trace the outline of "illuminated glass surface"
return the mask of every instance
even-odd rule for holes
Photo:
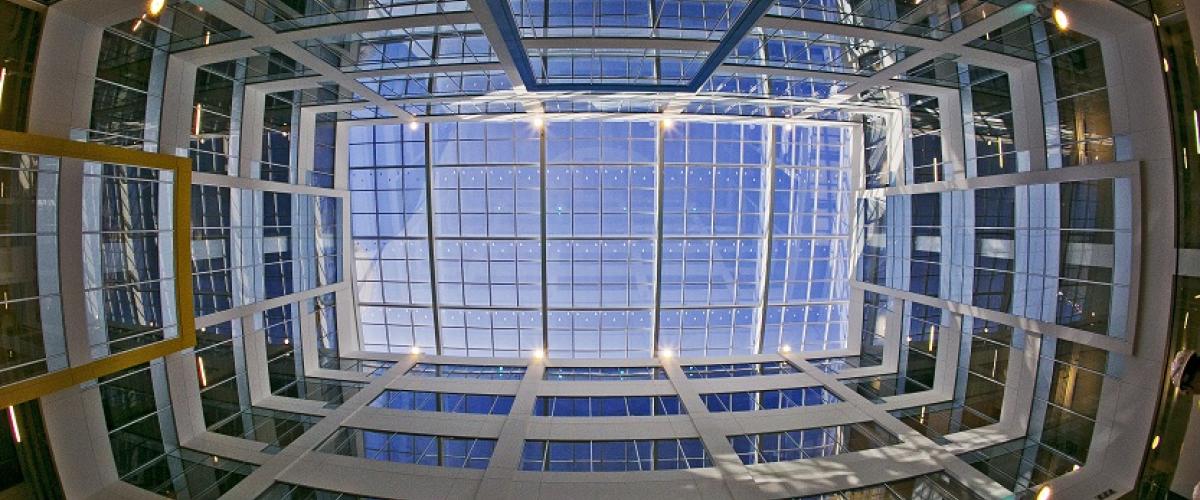
[[[364,348],[406,353],[414,346],[440,354],[478,356],[527,356],[536,349],[558,358],[645,358],[665,348],[684,356],[709,356],[773,352],[785,346],[801,351],[845,348],[848,301],[849,175],[850,130],[840,126],[804,126],[688,121],[667,127],[648,121],[553,121],[539,128],[528,122],[451,122],[412,127],[400,125],[351,128],[349,150],[352,227]]]

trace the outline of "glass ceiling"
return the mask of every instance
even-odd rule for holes
[[[751,123],[681,122],[665,128],[648,121],[551,121],[543,132],[525,122],[431,124],[427,128],[396,125],[352,127],[350,145],[351,215],[363,340],[367,350],[406,352],[414,345],[447,355],[520,356],[542,348],[552,357],[605,358],[650,357],[656,349],[670,349],[684,356],[714,356],[776,351],[784,343],[795,350],[844,348],[847,316],[849,128],[837,124],[797,127]]]

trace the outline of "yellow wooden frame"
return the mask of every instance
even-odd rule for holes
[[[195,346],[196,339],[191,272],[191,162],[189,158],[16,132],[0,130],[0,151],[22,154],[71,158],[89,161],[127,165],[173,171],[173,240],[178,336],[163,340],[82,364],[43,374],[0,387],[0,407],[11,406],[141,364]]]

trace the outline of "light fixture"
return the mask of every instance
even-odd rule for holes
[[[1057,28],[1062,31],[1066,31],[1069,27],[1070,23],[1069,19],[1067,15],[1057,2],[1055,2],[1052,12],[1053,21]]]
[[[142,16],[135,21],[131,28],[131,32],[137,32],[141,27],[146,16],[144,13]]]
[[[0,67],[0,104],[2,104],[4,87],[5,81],[7,77],[7,68]]]
[[[1160,443],[1160,437],[1159,435],[1155,435],[1153,439],[1152,438],[1151,447],[1150,445],[1151,450],[1156,450]]]
[[[1072,467],[1072,472],[1077,471],[1081,468],[1080,467],[1078,464],[1074,464]]]
[[[791,352],[791,348],[789,344],[785,344],[781,346],[780,350],[781,352],[786,353]]]
[[[671,129],[674,123],[674,120],[670,118],[662,118],[660,121],[661,126],[665,129]]]
[[[421,354],[421,350],[419,346],[415,345],[412,345],[410,349],[410,354],[417,355]]]
[[[1034,500],[1050,500],[1052,493],[1051,488],[1048,486],[1043,486],[1038,492]]]
[[[1165,73],[1169,72],[1170,68],[1168,60],[1164,57],[1162,60],[1163,68],[1163,70]]]
[[[208,384],[204,362],[201,356],[196,357],[197,362],[198,372],[200,384],[201,387],[207,387]]]
[[[1194,137],[1196,150],[1200,152],[1200,110],[1193,110],[1193,115]]]
[[[211,38],[211,31],[205,29],[204,40],[203,44],[207,46],[208,45],[210,44]]]
[[[414,131],[418,130],[420,126],[419,122],[418,122],[414,120],[414,121],[409,122],[409,129]]]
[[[201,131],[202,104],[197,103],[195,107],[195,114],[193,128],[193,135],[199,136]]]
[[[542,359],[545,357],[545,353],[543,349],[539,348],[538,348],[531,350],[532,357],[535,359]]]
[[[538,116],[531,121],[531,125],[536,129],[540,130],[544,127],[545,123],[544,119],[542,117]]]
[[[21,443],[22,439],[16,416],[15,409],[13,406],[8,407],[8,411],[11,429],[13,437],[15,443]]]
[[[148,13],[152,16],[157,16],[161,13],[165,6],[167,0],[150,0],[148,4]]]
[[[659,356],[663,358],[669,358],[673,357],[674,353],[671,349],[661,349],[659,352]]]

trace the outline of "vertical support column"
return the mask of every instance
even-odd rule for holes
[[[338,351],[343,354],[362,350],[361,337],[361,327],[357,304],[357,275],[355,259],[356,252],[353,239],[352,214],[352,193],[348,192],[349,186],[349,133],[350,125],[344,122],[338,122],[336,126],[335,141],[334,189],[347,192],[342,198],[341,217],[341,258],[342,282],[348,286],[338,289],[335,293],[337,307]]]
[[[907,306],[906,302],[894,297],[889,297],[889,309],[884,319],[885,323],[885,331],[883,353],[883,359],[881,365],[885,373],[897,373],[902,370],[900,356],[905,337],[904,310]]]
[[[252,404],[266,397],[271,395],[270,384],[268,376],[266,343],[264,330],[257,327],[262,321],[255,321],[264,313],[254,313],[240,319],[242,328],[247,372],[247,379],[250,399]]]
[[[864,324],[864,313],[865,291],[857,287],[849,287],[848,291],[849,297],[848,307],[847,342],[846,351],[852,355],[860,355],[862,351]],[[874,330],[874,325],[870,325],[873,332]]]
[[[1056,351],[1056,337],[1043,335],[1039,340],[1036,377],[1031,400],[1032,404],[1026,435],[1028,439],[1035,441],[1041,441],[1043,425],[1047,409],[1047,402],[1052,382],[1055,355]],[[1017,475],[1017,489],[1023,489],[1033,485],[1033,468],[1036,461],[1037,447],[1026,447],[1022,454],[1022,458]]]
[[[523,451],[522,443],[533,411],[540,385],[544,377],[545,365],[543,361],[536,359],[526,366],[526,372],[520,383],[511,408],[501,428],[494,450],[474,498],[482,500],[498,498],[524,498],[515,487],[514,476],[520,468]]]
[[[539,151],[539,179],[540,231],[541,287],[542,343],[541,347],[544,357],[549,357],[550,350],[549,337],[549,328],[548,271],[547,216],[547,129],[550,125],[543,121],[543,126],[538,127]]]
[[[28,129],[31,133],[69,139],[72,129],[89,127],[95,79],[104,27],[89,24],[58,9],[50,9],[45,16],[30,104]],[[85,498],[95,495],[108,485],[118,480],[98,387],[94,384],[71,387],[39,399],[50,447],[53,453],[65,496],[72,498]],[[58,268],[60,283],[63,329],[67,359],[74,365],[90,360],[83,288],[83,221],[79,212],[83,199],[83,163],[76,160],[64,159],[59,167],[58,204]]]
[[[237,176],[258,179],[262,153],[262,136],[264,123],[265,103],[265,94],[246,85],[242,103],[241,126],[239,146],[239,162],[237,170]]]
[[[1030,337],[1021,330],[1014,328],[1005,382],[1005,391],[1003,399],[1000,421],[1003,427],[1010,429],[1017,434],[1025,434],[1029,426],[1039,359],[1040,341],[1030,342]]]
[[[776,132],[776,125],[768,122],[765,126],[765,141],[767,149],[767,165],[762,181],[765,185],[765,201],[764,205],[765,215],[765,233],[759,253],[761,261],[758,272],[760,279],[758,286],[758,303],[755,322],[757,332],[753,353],[762,354],[764,346],[769,293],[771,252],[773,243],[774,205],[774,182],[776,163],[776,143],[778,139]]]
[[[316,311],[315,303],[318,299],[312,298],[303,300],[296,305],[299,314],[297,332],[299,337],[295,344],[298,351],[295,355],[299,374],[308,374],[320,367],[317,336]]]
[[[424,141],[426,181],[425,186],[426,194],[428,256],[430,268],[430,283],[432,308],[431,313],[435,342],[434,350],[436,354],[441,355],[443,346],[441,335],[438,293],[438,287],[436,253],[437,248],[435,236],[437,227],[435,221],[433,194],[434,171],[433,166],[432,124],[426,123],[423,128],[424,136]],[[417,341],[414,335],[414,346]]]
[[[731,498],[750,499],[767,498],[766,493],[759,488],[750,472],[737,455],[723,429],[722,423],[709,413],[706,405],[695,388],[691,385],[679,365],[677,357],[658,357],[660,362],[695,428],[715,468],[719,471]],[[718,492],[705,492],[716,495]]]
[[[935,393],[954,395],[956,388],[956,373],[954,369],[959,362],[960,349],[962,341],[963,321],[963,316],[943,310],[943,315],[950,316],[944,319],[937,341],[937,354],[935,360],[935,375],[933,389]]]
[[[965,142],[962,101],[958,93],[944,93],[937,96],[941,134],[942,160],[946,180],[959,180],[967,178],[965,159]]]
[[[975,177],[977,173],[977,156],[975,126],[975,122],[973,114],[974,102],[971,85],[971,79],[967,64],[958,64],[959,73],[958,82],[960,86],[959,95],[959,121],[961,125],[963,145],[963,165],[962,170],[966,178]]]
[[[156,119],[158,136],[146,140],[157,140],[157,150],[164,154],[182,155],[186,153],[194,127],[195,111],[193,107],[196,77],[198,69],[195,65],[176,57],[170,57],[163,53],[165,66],[162,72],[161,105],[157,107],[162,116]],[[174,353],[165,357],[164,377],[172,382],[168,387],[175,418],[173,423],[180,443],[186,443],[205,430],[199,392],[199,383],[194,351],[190,349]],[[173,290],[168,290],[164,287],[164,305],[169,298],[165,295],[173,295]],[[174,207],[175,210],[190,210],[192,207]]]
[[[1030,63],[1008,72],[1014,131],[1014,149],[1017,153],[1017,171],[1039,171],[1047,169],[1047,151],[1046,122],[1043,117],[1042,88],[1039,82],[1037,65]]]
[[[656,215],[655,228],[656,239],[655,248],[655,273],[653,291],[654,308],[652,312],[651,325],[651,356],[656,356],[661,350],[659,343],[659,320],[661,308],[661,290],[664,243],[663,215],[665,167],[665,125],[659,124],[655,125],[656,133],[656,177],[655,186],[656,192],[655,211]]]
[[[293,114],[295,119],[290,136],[293,140],[296,161],[292,168],[296,173],[296,183],[302,185],[312,185],[311,176],[315,153],[315,147],[316,113],[296,106],[297,112]]]
[[[907,140],[907,113],[903,111],[893,111],[887,114],[885,123],[886,161],[884,171],[892,175],[893,185],[905,185],[911,183],[911,179],[907,174],[906,169],[905,152],[909,149],[906,145]]]

